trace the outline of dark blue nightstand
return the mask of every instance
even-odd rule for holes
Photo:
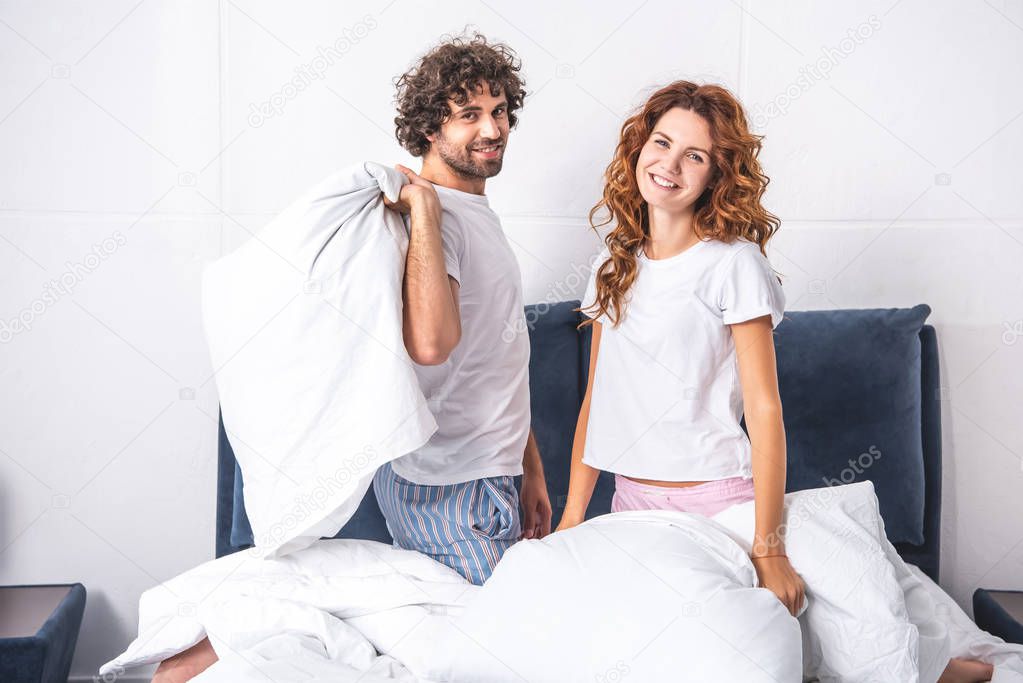
[[[81,583],[56,585],[14,586],[0,586],[0,681],[7,683],[66,683],[85,607],[86,589]]]
[[[977,589],[973,596],[974,620],[980,628],[1010,643],[1023,644],[1023,591],[1008,591],[981,589]]]

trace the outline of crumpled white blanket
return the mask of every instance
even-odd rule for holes
[[[884,537],[872,484],[865,482],[786,494],[787,549],[794,566],[807,583],[807,604],[797,623],[767,590],[759,587],[746,553],[753,526],[753,503],[736,506],[712,518],[668,511],[618,513],[597,517],[573,529],[512,546],[484,587],[470,585],[456,572],[420,554],[369,541],[327,539],[280,559],[264,559],[242,552],[204,564],[144,593],[140,602],[139,636],[126,651],[100,669],[103,675],[163,659],[189,647],[208,634],[220,660],[194,681],[279,681],[579,681],[663,678],[685,661],[690,670],[715,671],[721,680],[885,681],[934,683],[950,656],[976,657],[996,664],[995,683],[1023,682],[1023,646],[1010,645],[979,630],[947,595],[917,569],[904,563]],[[679,595],[689,607],[679,612]]]
[[[220,660],[195,681],[279,681],[416,681],[403,664],[388,655],[378,656],[373,643],[353,623],[368,631],[381,631],[399,641],[407,635],[406,647],[427,642],[434,622],[456,615],[479,587],[470,584],[455,571],[415,551],[403,550],[371,540],[326,539],[281,558],[266,560],[245,550],[207,562],[143,593],[139,609],[139,635],[124,653],[100,668],[101,675],[161,661],[188,648],[208,636]],[[376,643],[384,649],[395,649],[395,644]]]
[[[384,206],[382,192],[394,201],[407,180],[398,170],[367,161],[338,171],[319,182],[237,250],[205,267],[202,289],[203,320],[226,430],[243,476],[245,505],[259,555],[281,556],[336,533],[357,509],[378,466],[422,446],[438,428],[420,389],[402,337],[402,282],[409,237],[401,217]]]

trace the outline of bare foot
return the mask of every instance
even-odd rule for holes
[[[952,658],[949,662],[937,683],[980,683],[991,680],[993,674],[993,665],[976,660],[959,658]]]
[[[156,671],[151,683],[183,683],[198,675],[218,660],[217,656],[208,638],[204,638],[190,648],[163,661]]]

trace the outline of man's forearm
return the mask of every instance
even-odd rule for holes
[[[406,348],[417,363],[432,364],[442,362],[458,342],[460,327],[442,251],[439,209],[426,202],[412,204],[410,214],[411,228],[403,284],[403,335]]]
[[[543,470],[542,461],[536,441],[532,429],[530,428],[524,453],[523,460],[523,468],[525,476],[538,476],[542,477],[544,473]]]

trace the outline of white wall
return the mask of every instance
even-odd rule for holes
[[[815,2],[498,2],[324,2],[107,0],[97,3],[0,1],[0,322],[0,583],[84,582],[90,597],[72,673],[87,678],[135,636],[137,599],[143,590],[213,556],[217,397],[200,325],[199,280],[203,264],[244,241],[309,184],[353,160],[412,163],[393,140],[392,79],[441,36],[470,23],[513,46],[523,58],[530,96],[508,151],[505,171],[487,186],[520,258],[528,301],[581,295],[578,268],[598,245],[584,223],[623,118],[653,87],[679,77],[723,83],[741,96],[767,140],[763,160],[772,179],[767,205],[784,220],[770,257],[784,278],[791,309],[931,306],[941,349],[945,462],[943,585],[966,608],[976,586],[1023,589],[1023,424],[1020,420],[1023,359],[1023,197],[1018,160],[1023,147],[1023,8],[1018,2],[886,1],[823,6]],[[284,101],[279,112],[257,121],[252,106],[277,96],[296,71],[313,66],[318,50],[348,35],[351,44],[309,88]],[[30,331],[11,332],[11,319],[31,320]],[[64,277],[72,291],[51,289]]]

